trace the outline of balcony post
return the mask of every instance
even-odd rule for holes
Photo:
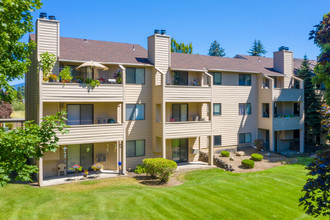
[[[37,163],[38,163],[39,172],[38,173],[38,185],[41,186],[43,185],[43,159],[44,158],[40,157]]]
[[[299,149],[300,153],[304,153],[304,128],[303,128],[299,130],[299,139],[300,137],[299,145]]]
[[[122,75],[123,93],[123,104],[122,108],[123,112],[122,116],[123,122],[122,120],[123,126],[123,133],[122,150],[122,166],[123,174],[126,174],[126,69],[124,66],[120,65],[119,66],[122,71]]]
[[[208,164],[212,166],[213,164],[213,153],[214,155],[213,151],[214,139],[213,133],[210,137],[211,141],[210,139],[209,152]]]

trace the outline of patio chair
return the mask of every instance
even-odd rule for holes
[[[61,172],[63,172],[65,177],[66,175],[67,177],[66,164],[58,164],[57,167],[57,173],[59,177],[61,174]]]

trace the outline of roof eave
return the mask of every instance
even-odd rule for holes
[[[118,65],[135,66],[154,66],[151,64],[135,63],[128,63],[112,62],[108,62],[94,61],[97,62],[107,65],[107,64],[110,65]],[[82,63],[90,61],[91,60],[75,60],[63,59],[59,59],[60,62],[69,62],[78,63]]]

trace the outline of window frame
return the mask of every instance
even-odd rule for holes
[[[250,74],[239,74],[238,81],[239,81],[238,85],[241,86],[251,86],[252,84],[252,75]],[[243,76],[244,80],[244,84],[241,84],[241,76]],[[251,77],[250,78],[250,79],[251,80],[247,81],[247,76]],[[247,82],[249,82],[249,83],[248,85]]]
[[[137,104],[131,104],[127,103],[126,106],[126,113],[125,111],[126,117],[126,121],[138,121],[145,120],[145,103]],[[142,105],[144,106],[143,109],[143,113],[144,111],[143,116],[144,116],[143,119],[136,119],[136,108],[137,110],[136,106],[138,105]],[[134,115],[134,118],[133,119],[129,119],[127,116],[127,106],[129,105],[133,105],[135,106],[133,111]]]
[[[213,103],[213,116],[221,116],[222,114],[222,104],[220,103]],[[220,106],[220,110],[219,114],[214,114],[216,113],[214,109],[215,109],[215,105],[219,105]]]
[[[213,85],[222,85],[222,73],[220,72],[214,72],[212,73],[213,77]],[[220,83],[216,83],[215,80],[215,74],[219,74],[220,76]]]
[[[84,105],[91,105],[92,107],[92,123],[90,124],[94,124],[95,123],[94,114],[94,104],[67,104],[66,106],[66,110],[67,116],[65,117],[68,117],[68,106],[73,105],[79,105],[79,124],[77,125],[91,125],[89,124],[82,124],[81,121],[82,120],[81,117],[82,119],[81,114],[82,116],[81,111],[81,106]],[[66,124],[70,126],[77,126],[75,125],[70,125],[68,124],[69,120],[67,120]]]
[[[141,157],[145,156],[145,148],[146,150],[145,145],[145,139],[140,139],[138,140],[130,140],[126,141],[126,145],[127,147],[127,143],[130,142],[134,142],[134,156],[128,156],[128,152],[126,149],[126,157]],[[137,141],[143,141],[143,155],[136,155],[137,149],[136,151],[137,143],[136,145]]]
[[[214,135],[213,138],[214,138],[213,143],[214,146],[222,146],[222,136],[220,135]],[[220,144],[216,144],[216,138],[220,138]]]
[[[239,133],[238,136],[238,142],[239,144],[243,144],[252,143],[252,133],[250,132],[246,133]],[[246,135],[250,135],[250,142],[246,142]],[[244,135],[244,140],[242,143],[241,140],[241,135]]]
[[[262,117],[265,118],[269,118],[270,116],[270,104],[268,103],[262,103]],[[267,116],[263,113],[265,112],[264,106],[265,106],[267,111],[267,105],[268,107],[268,116]]]
[[[238,110],[239,115],[250,115],[252,114],[252,104],[250,103],[239,103],[239,110],[238,108],[239,112]],[[240,112],[240,105],[244,105],[244,113],[242,114]],[[250,111],[251,112],[247,113],[248,107],[249,104],[250,106]]]
[[[127,67],[126,70],[126,77],[125,75],[126,80],[126,84],[137,85],[145,85],[145,78],[146,80],[145,73],[145,68],[129,67]],[[139,69],[143,69],[143,79],[144,77],[143,83],[136,83],[136,70]],[[128,83],[127,80],[128,82],[127,78],[128,76],[127,72],[128,72],[127,70],[129,69],[133,69],[134,71],[134,76],[133,74],[134,78],[134,82],[133,83],[131,82]]]

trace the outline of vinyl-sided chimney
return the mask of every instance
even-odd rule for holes
[[[171,37],[165,34],[166,32],[165,30],[161,30],[161,34],[159,34],[159,30],[155,30],[155,34],[149,37],[148,38],[148,59],[158,68],[165,73],[167,72],[170,66],[171,56]]]
[[[37,19],[36,24],[36,40],[35,38],[37,45],[37,57],[39,61],[40,59],[40,54],[41,54],[47,51],[50,53],[55,54],[59,59],[60,53],[60,39],[59,35],[60,29],[60,22],[56,20],[55,21],[55,16],[48,16],[52,19],[47,19],[47,14],[45,13],[41,13],[39,18]],[[59,65],[57,61],[53,70],[53,74],[58,74],[59,69]]]
[[[279,48],[279,51],[274,52],[274,57],[273,61],[274,69],[279,72],[284,74],[292,76],[293,74],[293,52],[288,50],[290,49],[287,47],[282,46],[282,47]]]

